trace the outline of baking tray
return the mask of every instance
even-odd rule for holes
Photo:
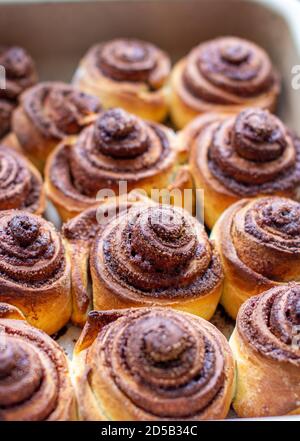
[[[300,107],[300,90],[294,90],[291,83],[293,66],[300,65],[300,3],[294,0],[141,0],[45,1],[41,0],[29,1],[0,1],[0,44],[14,44],[21,45],[28,49],[36,61],[41,80],[70,80],[80,59],[93,43],[118,37],[134,37],[150,41],[165,49],[175,61],[184,55],[194,46],[200,42],[222,35],[233,35],[252,40],[266,49],[282,76],[283,89],[277,112],[287,125],[300,133],[299,121]],[[70,325],[56,335],[56,339],[70,357],[75,342],[81,330]],[[212,321],[228,338],[233,328],[234,324],[219,307]],[[45,216],[60,228],[60,221],[53,206],[49,202]],[[272,419],[295,419],[300,420],[300,416],[275,418]],[[229,418],[236,417],[231,411]]]

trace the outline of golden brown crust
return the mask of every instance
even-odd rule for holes
[[[116,39],[111,41],[93,46],[83,58],[74,76],[73,83],[82,90],[99,97],[105,108],[121,107],[128,111],[148,120],[159,122],[164,120],[168,111],[166,85],[170,71],[170,60],[167,54],[152,44],[138,40],[128,39]]]
[[[0,281],[0,301],[9,303],[18,307],[24,314],[30,323],[50,334],[54,333],[67,323],[71,315],[70,272],[69,263],[65,255],[65,251],[59,233],[57,233],[52,225],[40,217],[24,211],[14,210],[0,211],[0,247],[1,253],[0,270],[1,274]]]
[[[34,85],[37,81],[37,75],[35,66],[33,61],[29,54],[22,48],[17,46],[5,47],[1,46],[0,49],[0,64],[5,70],[5,88],[0,90],[0,139],[10,130],[11,124],[11,120],[13,111],[17,105],[19,97],[24,90]]]
[[[75,399],[69,375],[67,359],[58,344],[43,332],[29,325],[18,317],[8,316],[4,317],[0,315],[0,329],[1,333],[0,348],[0,420],[9,421],[19,420],[24,421],[55,421],[76,420],[76,415]],[[7,310],[12,310],[11,306],[7,305]],[[5,309],[5,305],[1,304],[2,309]]]
[[[99,310],[147,306],[153,305],[160,306],[168,306],[194,313],[209,319],[213,314],[218,302],[222,287],[223,274],[218,255],[210,242],[202,225],[181,208],[177,208],[166,205],[151,205],[147,204],[135,207],[111,220],[96,236],[91,250],[90,265],[93,284],[93,298],[94,308]]]
[[[225,209],[238,200],[244,197],[254,197],[266,195],[276,195],[288,197],[295,199],[299,199],[300,167],[300,140],[289,132],[279,119],[267,111],[255,108],[250,108],[233,117],[225,117],[224,115],[208,114],[193,121],[180,135],[183,154],[189,154],[189,160],[191,171],[195,180],[196,187],[204,190],[205,198],[204,202],[205,206],[206,223],[210,229]]]
[[[78,397],[85,397],[80,401],[79,408],[80,418],[86,420],[163,420],[186,419],[196,420],[225,418],[228,412],[233,392],[234,366],[230,350],[225,338],[215,327],[208,322],[196,316],[168,309],[156,308],[143,308],[120,311],[91,312],[85,328],[76,348],[73,363],[76,393]]]
[[[14,113],[13,117],[12,128],[23,151],[40,170],[42,170],[47,157],[59,142],[67,136],[76,135],[85,127],[95,120],[96,115],[101,109],[100,103],[97,98],[79,91],[67,84],[58,82],[43,82],[27,90],[22,96],[20,105]]]
[[[244,303],[238,315],[236,328],[230,342],[235,357],[237,361],[237,389],[234,403],[234,407],[239,416],[245,417],[262,416],[272,416],[299,413],[300,386],[300,346],[299,341],[300,317],[299,313],[300,297],[300,287],[296,282],[270,289],[259,296],[255,296]]]
[[[0,145],[0,161],[1,165],[0,176],[0,210],[15,209],[22,209],[37,214],[42,214],[45,208],[45,197],[42,178],[37,169],[23,156],[5,145]]]
[[[111,191],[115,196],[119,194],[119,182],[126,181],[128,193],[135,188],[143,189],[149,194],[153,188],[167,188],[177,159],[177,152],[174,140],[174,133],[169,129],[161,125],[147,122],[127,113],[121,109],[111,109],[99,115],[95,123],[83,131],[80,136],[64,142],[56,149],[48,160],[45,173],[47,193],[62,215],[63,220],[67,219],[96,204],[100,189],[106,192]]]
[[[5,303],[0,303],[0,319],[7,319],[22,320],[26,320],[25,317],[21,311],[16,307],[12,305]]]
[[[214,227],[211,237],[214,241],[221,256],[225,275],[223,295],[221,301],[228,313],[235,318],[242,303],[248,298],[279,284],[294,280],[299,280],[300,276],[299,268],[300,260],[300,204],[289,199],[277,197],[265,197],[261,198],[240,200],[225,211]]]
[[[278,75],[275,71],[268,56],[264,50],[253,43],[236,37],[222,37],[201,44],[193,49],[186,57],[178,62],[173,69],[171,77],[171,114],[174,124],[180,129],[198,115],[206,112],[237,113],[246,108],[254,106],[267,109],[274,110],[280,88]]]

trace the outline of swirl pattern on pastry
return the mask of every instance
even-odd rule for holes
[[[45,82],[37,85],[26,92],[22,98],[22,106],[27,116],[36,129],[46,138],[52,138],[60,140],[69,135],[73,135],[79,133],[81,129],[90,123],[91,116],[100,111],[100,104],[97,98],[89,95],[77,90],[68,84],[56,82]]]
[[[210,174],[229,194],[241,197],[255,196],[261,194],[271,194],[277,192],[292,191],[296,189],[300,182],[300,143],[299,139],[291,135],[281,121],[275,116],[264,110],[253,108],[249,108],[239,114],[235,117],[223,118],[217,116],[198,132],[196,152],[203,147],[203,152],[199,154],[198,160],[195,165],[205,175]],[[201,139],[206,139],[204,147],[201,145]]]
[[[37,75],[34,63],[29,54],[22,48],[12,46],[14,47],[0,47],[0,64],[5,70],[5,88],[0,88],[0,137],[4,136],[9,131],[11,124],[11,119],[13,111],[17,104],[17,100],[22,92],[33,85],[37,82]]]
[[[41,213],[44,208],[43,186],[41,177],[37,170],[32,167],[24,157],[10,148],[0,145],[0,209],[5,210],[15,208],[28,210],[29,212]]]
[[[166,53],[155,46],[149,43],[143,41],[131,39],[116,39],[106,43],[95,46],[90,50],[90,58],[93,69],[100,70],[102,74],[116,81],[139,82],[147,84],[150,89],[155,90],[162,86],[168,76],[170,69],[170,60]]]
[[[83,208],[87,208],[95,204],[95,197],[100,189],[111,189],[118,195],[120,181],[127,181],[128,192],[137,187],[147,191],[156,186],[160,188],[165,188],[168,182],[176,160],[176,151],[173,140],[173,132],[158,124],[146,122],[120,109],[111,109],[99,115],[95,123],[83,131],[71,145],[61,144],[47,163],[46,180],[52,188],[49,195],[55,198],[54,202],[58,201],[58,195],[67,199],[66,203],[75,207],[80,203]]]
[[[298,279],[299,275],[298,266],[300,262],[300,203],[285,198],[275,197],[266,197],[254,200],[242,201],[231,210],[233,214],[230,221],[230,239],[238,257],[244,265],[266,278],[280,282]]]
[[[37,75],[34,63],[30,56],[23,48],[15,46],[10,47],[0,47],[0,65],[5,68],[6,78],[6,88],[0,91],[0,97],[12,100],[16,100],[23,91],[36,83],[37,79]]]
[[[9,280],[30,287],[38,288],[53,282],[60,277],[64,271],[66,263],[65,261],[64,250],[61,239],[51,224],[42,218],[22,211],[7,210],[0,213],[0,267],[1,279]]]
[[[87,351],[85,361],[90,373],[88,379],[91,388],[95,387],[94,393],[98,395],[102,382],[119,401],[125,400],[126,406],[125,413],[134,419],[194,419],[217,418],[226,415],[229,407],[233,375],[233,365],[227,343],[223,335],[209,322],[189,314],[161,308],[143,308],[127,310],[123,312],[117,311],[107,312],[113,317],[105,319],[105,313],[91,312],[89,319],[96,322],[99,314],[99,320],[108,323],[100,331]],[[110,415],[109,403],[105,401],[106,391],[101,406],[105,414]]]
[[[223,276],[219,258],[208,239],[203,226],[182,209],[158,205],[154,207],[139,207],[133,208],[124,215],[120,215],[116,220],[111,222],[96,238],[92,252],[91,263],[97,275],[116,295],[137,301],[170,300],[195,298],[209,293],[221,284]]]
[[[300,321],[300,286],[295,283],[291,284],[275,287],[266,292],[262,295],[253,297],[243,305],[239,313],[237,324],[239,335],[256,351],[273,360],[283,362],[287,362],[300,367],[300,345],[293,342],[299,331]]]
[[[277,86],[278,80],[268,56],[261,48],[250,42],[242,39],[231,37],[223,37],[201,44],[191,51],[187,58],[183,73],[182,86],[179,91],[185,101],[189,102],[194,108],[201,107],[201,102],[229,105],[241,104],[249,99],[264,93]]]
[[[0,419],[10,421],[22,420],[31,421],[54,420],[66,420],[75,419],[75,405],[73,393],[68,371],[67,361],[61,348],[49,337],[41,331],[28,325],[25,321],[0,318],[0,329],[1,333],[0,348]]]

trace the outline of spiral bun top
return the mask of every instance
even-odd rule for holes
[[[146,83],[150,89],[158,89],[165,81],[170,71],[170,60],[167,54],[152,44],[138,40],[130,39],[116,39],[106,43],[98,45],[92,48],[89,54],[91,58],[93,66],[96,70],[100,70],[102,74],[116,81],[139,82]]]
[[[11,46],[13,47],[0,47],[0,65],[5,68],[6,78],[6,88],[0,91],[0,97],[15,101],[24,90],[36,83],[37,79],[37,75],[34,63],[29,54],[21,47]]]
[[[23,48],[14,46],[10,47],[0,47],[0,66],[5,69],[5,88],[0,88],[0,137],[4,136],[10,129],[11,123],[11,119],[13,111],[17,105],[18,98],[23,91],[37,82],[37,75],[34,63],[31,57]]]
[[[20,420],[60,420],[69,419],[73,412],[74,402],[72,389],[68,374],[67,362],[60,347],[49,337],[41,331],[28,325],[25,321],[0,318],[0,329],[1,333],[0,346],[0,420]]]
[[[14,208],[23,209],[33,212],[38,212],[42,211],[43,207],[41,207],[42,180],[38,172],[31,167],[25,158],[10,148],[0,145],[0,210],[10,209]]]
[[[92,263],[99,277],[118,295],[126,298],[145,301],[153,299],[168,299],[187,298],[206,294],[222,282],[222,272],[219,259],[207,237],[206,233],[202,225],[181,209],[168,206],[141,206],[130,209],[128,213],[121,214],[97,235],[92,253]]]
[[[183,96],[184,100],[189,102],[196,109],[201,106],[203,102],[226,105],[239,105],[246,101],[259,95],[268,93],[272,89],[276,89],[277,94],[279,89],[277,74],[275,73],[270,60],[265,51],[253,43],[236,37],[222,37],[201,44],[192,50],[186,59],[185,67],[183,71],[182,88],[179,92]]]
[[[227,193],[235,196],[244,197],[288,191],[296,197],[296,189],[300,182],[300,143],[299,139],[291,135],[285,126],[278,118],[267,111],[256,108],[249,108],[232,117],[222,117],[217,115],[211,116],[207,123],[202,126],[202,119],[195,120],[195,127],[198,123],[200,130],[196,133],[195,154],[196,166],[206,174],[209,173],[223,189]]]
[[[73,135],[79,133],[82,128],[91,123],[91,117],[94,118],[94,114],[100,111],[101,107],[97,98],[77,90],[71,86],[63,83],[55,82],[43,82],[29,89],[22,97],[22,106],[27,116],[35,127],[45,138],[49,139],[53,138],[59,140],[69,135]],[[17,121],[13,124],[17,125]]]
[[[154,308],[141,308],[129,310],[103,313],[94,311],[90,313],[87,326],[94,335],[94,341],[88,349],[87,362],[90,367],[90,379],[96,383],[98,376],[117,392],[120,400],[124,394],[129,407],[133,406],[141,419],[170,419],[212,417],[221,415],[220,403],[232,380],[230,370],[232,368],[226,340],[213,325],[198,317],[168,309]],[[97,322],[101,322],[99,332],[97,336],[92,326],[97,326]],[[82,350],[85,342],[81,338],[78,349]]]
[[[277,197],[263,197],[252,200],[242,200],[230,207],[224,214],[220,225],[223,232],[222,249],[228,259],[237,263],[239,267],[247,268],[247,272],[251,271],[256,273],[256,277],[268,279],[274,282],[282,282],[298,280],[300,256],[300,204],[289,199]]]
[[[100,189],[112,188],[118,194],[120,181],[127,181],[128,191],[140,186],[144,188],[147,182],[157,177],[161,186],[161,179],[167,181],[175,163],[176,155],[172,131],[158,124],[147,122],[118,108],[114,108],[100,113],[94,124],[86,128],[69,147],[62,143],[49,164],[49,176],[52,184],[68,197],[86,202],[86,208],[95,202],[95,197]]]
[[[52,225],[41,217],[23,211],[13,210],[0,212],[0,268],[2,284],[6,281],[24,285],[30,288],[38,288],[47,285],[51,280],[51,283],[59,278],[64,270],[66,264],[63,245],[60,237]]]
[[[300,286],[294,283],[273,288],[260,295],[250,299],[241,307],[238,317],[237,324],[239,334],[250,344],[253,349],[258,351],[263,355],[271,359],[282,362],[288,362],[300,367],[300,341],[299,337],[300,321]]]

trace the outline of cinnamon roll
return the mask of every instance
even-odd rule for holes
[[[182,128],[195,117],[206,112],[237,113],[248,107],[258,107],[274,111],[280,90],[280,84],[279,77],[273,66],[269,57],[263,49],[249,41],[234,37],[221,37],[201,44],[196,47],[184,58],[177,63],[173,69],[171,76],[171,116],[174,123],[178,128]]]
[[[26,89],[37,83],[37,75],[35,65],[31,57],[23,48],[15,46],[7,47],[2,46],[0,49],[0,66],[2,66],[3,72],[5,75],[5,87],[0,87],[0,139],[9,132],[11,125],[11,120],[13,111],[17,105],[20,94]]]
[[[14,305],[22,311],[29,323],[52,335],[68,322],[71,314],[70,269],[60,235],[55,230],[53,225],[40,217],[25,211],[17,210],[0,211],[0,301]]]
[[[211,324],[205,320],[190,314],[163,308],[142,308],[119,311],[109,311],[105,312],[95,311],[89,313],[88,321],[76,346],[73,361],[75,388],[79,400],[79,418],[83,420],[187,420],[219,419],[225,418],[228,412],[233,394],[234,374],[234,364],[229,346],[224,336]]]
[[[46,188],[48,195],[59,211],[64,220],[68,219],[97,203],[96,197],[101,200],[99,190],[105,191],[105,197],[118,195],[120,183],[125,181],[127,193],[135,188],[144,189],[149,195],[153,188],[167,188],[177,161],[177,152],[175,144],[175,135],[171,130],[161,125],[147,122],[120,109],[111,109],[100,114],[94,124],[85,129],[78,137],[61,143],[53,153],[48,160],[45,172]]]
[[[21,97],[20,104],[14,113],[12,123],[12,129],[16,138],[15,143],[19,144],[22,150],[35,165],[41,170],[43,170],[46,159],[50,153],[63,138],[75,136],[85,127],[95,120],[97,114],[101,108],[98,98],[91,96],[80,91],[67,84],[58,82],[44,82],[37,85],[26,91]]]
[[[116,39],[92,47],[83,58],[74,75],[73,84],[79,87],[83,91],[99,97],[105,108],[120,107],[143,118],[154,121],[159,122],[164,120],[168,112],[167,95],[167,82],[171,66],[169,56],[163,51],[150,43],[133,39]]]
[[[93,308],[99,310],[118,309],[131,307],[154,306],[167,306],[194,313],[208,319],[213,315],[221,295],[223,276],[220,260],[202,225],[187,212],[180,208],[140,201],[140,203],[129,206],[107,218],[103,214],[106,210],[101,204],[97,216],[98,226],[95,233],[86,221],[86,212],[68,223],[64,228],[64,236],[71,246],[76,244],[79,248],[83,241],[87,241],[86,235],[82,233],[82,228],[88,227],[87,232],[93,236],[88,251],[86,243],[81,254],[77,254],[82,263],[75,272],[81,276],[79,286],[86,286],[87,282],[86,270],[88,256],[90,266],[93,302]],[[76,259],[76,248],[72,250]]]
[[[291,283],[270,289],[259,296],[255,296],[244,303],[238,315],[237,324],[230,341],[231,346],[237,365],[237,387],[233,405],[238,415],[244,417],[276,416],[290,414],[300,414],[300,284]]]
[[[264,197],[256,199],[244,199],[234,204],[226,210],[216,224],[212,232],[211,238],[220,254],[225,274],[224,287],[221,302],[230,315],[235,318],[242,303],[250,297],[258,294],[274,286],[291,281],[300,281],[300,203],[282,197]]]
[[[70,379],[67,359],[58,344],[43,332],[29,325],[25,320],[21,312],[11,305],[0,303],[0,421],[57,421],[76,420],[75,398]]]
[[[154,204],[151,200],[136,192],[131,192],[130,194],[115,198],[111,198],[88,209],[63,225],[62,231],[67,252],[71,265],[71,284],[73,304],[72,311],[72,322],[76,325],[81,327],[85,324],[88,312],[92,309],[92,297],[89,268],[90,249],[96,236],[105,226],[108,222],[120,213],[128,210],[134,205],[141,204]]]
[[[42,179],[40,174],[32,164],[20,154],[4,145],[0,145],[0,210],[15,209],[21,209],[38,214],[44,213],[45,205],[45,198]]]
[[[181,133],[181,142],[189,153],[190,168],[195,180],[196,187],[204,189],[205,222],[210,229],[225,209],[239,199],[267,195],[277,195],[300,200],[300,140],[288,131],[284,124],[275,116],[264,110],[253,108],[249,108],[237,115],[230,117],[214,114],[209,114],[196,119]]]

